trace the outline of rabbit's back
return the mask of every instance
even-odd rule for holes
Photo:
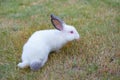
[[[48,46],[48,45],[44,39],[45,39],[44,34],[43,36],[44,32],[47,32],[45,31],[36,31],[28,40],[25,44],[23,48],[23,52],[22,57],[23,61],[24,59],[28,59],[30,61],[37,58],[41,58],[41,59],[48,55],[48,54],[50,50]]]

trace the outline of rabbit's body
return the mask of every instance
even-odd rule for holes
[[[49,53],[52,51],[56,51],[60,49],[64,44],[75,39],[78,39],[79,38],[79,34],[77,32],[75,28],[69,25],[67,25],[63,23],[62,26],[64,26],[64,29],[62,30],[60,30],[61,28],[59,30],[55,29],[47,30],[36,31],[29,39],[26,43],[23,48],[22,58],[22,62],[18,64],[18,67],[23,68],[28,67],[26,66],[31,66],[29,67],[33,70],[37,70],[45,64],[48,58]],[[71,36],[68,34],[73,34],[68,32],[72,30],[73,31],[75,32],[73,33],[77,35],[71,35]]]

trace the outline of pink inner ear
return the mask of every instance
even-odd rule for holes
[[[55,27],[60,30],[63,30],[63,27],[61,23],[57,20],[53,20]]]

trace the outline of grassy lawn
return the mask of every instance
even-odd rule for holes
[[[0,80],[120,80],[120,0],[0,0]],[[29,69],[30,68],[24,69],[19,69],[17,66],[18,62],[21,61],[22,48],[24,44],[33,32],[38,30],[49,29],[53,28],[53,27],[50,21],[50,14],[53,13],[61,18],[68,24],[74,25],[80,34],[81,38],[79,42],[74,41],[70,43],[63,47],[59,53],[53,53],[49,55],[49,59],[44,67],[39,70],[40,71],[34,72]]]

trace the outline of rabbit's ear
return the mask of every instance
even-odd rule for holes
[[[61,19],[56,16],[52,14],[51,15],[51,21],[53,25],[56,29],[61,30],[59,31],[63,30],[63,23],[64,23]]]

